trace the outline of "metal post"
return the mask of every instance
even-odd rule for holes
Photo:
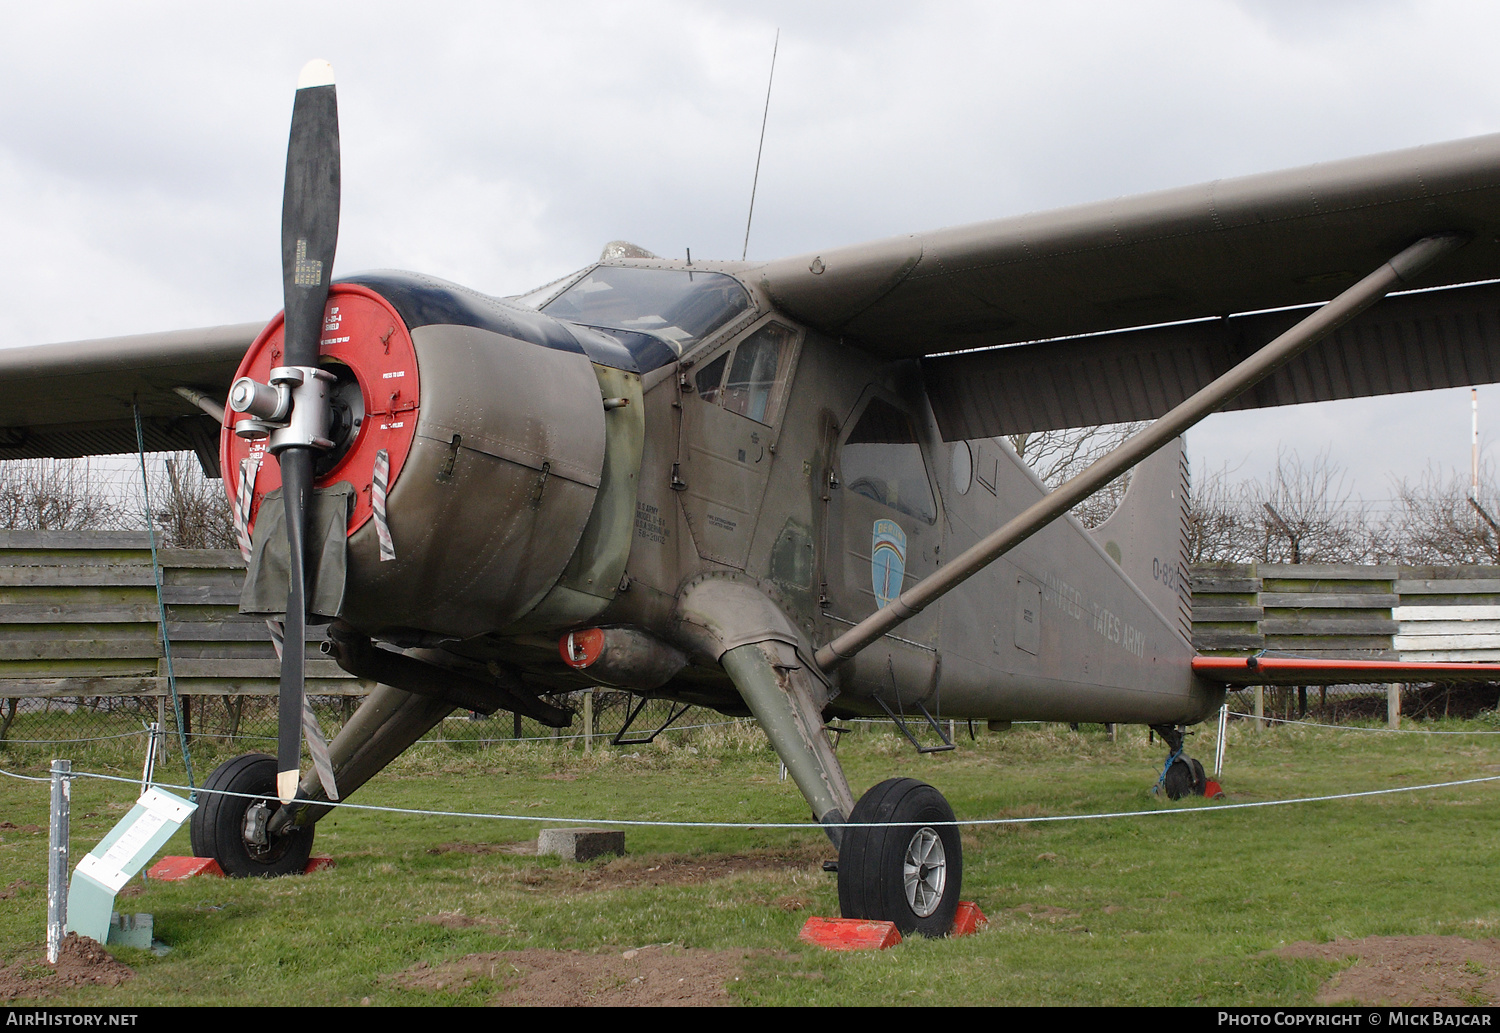
[[[49,964],[57,964],[67,916],[68,860],[71,784],[71,762],[67,760],[53,760],[51,767],[51,798],[49,826],[47,956]]]
[[[148,746],[141,776],[141,793],[144,794],[154,781],[154,770],[156,763],[160,725],[156,723],[151,723],[148,728]]]
[[[1255,720],[1255,727],[1256,731],[1260,731],[1264,729],[1265,725],[1263,720],[1264,714],[1264,687],[1260,685],[1254,686],[1254,703],[1253,708]]]
[[[1228,708],[1228,703],[1221,705],[1218,716],[1214,769],[1215,778],[1221,776],[1226,747]]]
[[[591,688],[584,693],[583,708],[584,742],[585,753],[592,753],[593,716],[594,712],[594,700],[595,690]]]
[[[825,672],[849,659],[1059,517],[1079,503],[1310,347],[1467,240],[1465,236],[1451,234],[1426,237],[1415,243],[1163,415],[1151,425],[1054,490],[884,606],[817,650],[814,660]]]
[[[157,727],[166,728],[165,708],[166,704],[165,696],[157,696]],[[167,747],[165,736],[157,741],[157,763],[163,762],[165,758]]]

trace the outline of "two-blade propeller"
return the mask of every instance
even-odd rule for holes
[[[327,437],[331,411],[327,387],[335,379],[319,367],[320,339],[337,241],[340,201],[340,154],[336,95],[331,64],[315,59],[302,68],[295,100],[287,156],[282,221],[282,256],[284,303],[284,338],[282,364],[272,369],[268,386],[243,377],[231,388],[230,408],[252,418],[237,424],[236,432],[249,436],[269,436],[268,451],[278,458],[284,498],[289,570],[289,583],[279,688],[277,793],[282,802],[291,802],[298,788],[304,703],[307,596],[306,532],[313,493],[316,454],[333,446]]]

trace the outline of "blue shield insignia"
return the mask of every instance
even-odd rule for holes
[[[903,585],[905,557],[907,541],[904,531],[894,520],[882,519],[875,521],[873,527],[872,570],[872,582],[878,608],[883,608],[899,596]]]

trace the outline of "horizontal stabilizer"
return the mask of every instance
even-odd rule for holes
[[[1194,673],[1207,680],[1230,685],[1298,685],[1413,683],[1500,683],[1500,663],[1458,663],[1253,656],[1249,657],[1216,657],[1198,656],[1191,661]]]

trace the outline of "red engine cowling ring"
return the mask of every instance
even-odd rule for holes
[[[377,451],[387,450],[390,468],[387,489],[394,485],[415,437],[420,391],[416,355],[409,331],[395,309],[378,293],[357,284],[335,284],[330,289],[320,344],[321,365],[347,367],[359,385],[365,409],[352,444],[336,465],[316,478],[318,487],[348,480],[356,489],[357,499],[347,530],[352,534],[371,518],[373,471]],[[266,439],[246,440],[234,434],[234,423],[244,417],[226,408],[226,424],[221,429],[220,456],[225,487],[233,506],[238,493],[241,461],[249,457],[258,461],[250,518],[251,528],[263,497],[281,486],[279,465],[266,456]],[[239,366],[235,377],[249,376],[261,383],[268,383],[271,369],[282,364],[285,313],[279,313],[258,336]]]

